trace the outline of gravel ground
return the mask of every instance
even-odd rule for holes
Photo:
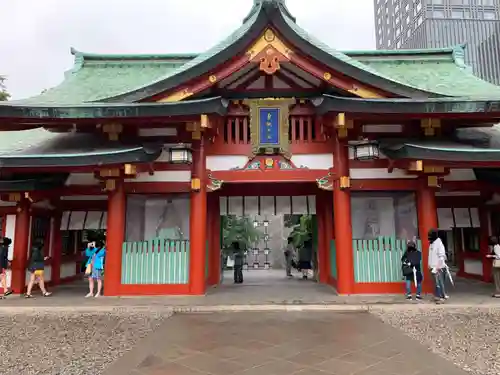
[[[130,349],[142,338],[159,326],[171,313],[165,312],[161,313],[137,312],[115,310],[110,312],[88,313],[63,312],[53,313],[9,314],[0,317],[0,374],[5,375],[28,375],[32,374],[43,375],[77,375],[81,374],[94,375],[100,374],[106,367]]]
[[[380,310],[374,311],[383,321],[401,329],[412,337],[428,347],[433,351],[451,361],[465,370],[475,375],[500,375],[500,363],[499,359],[500,347],[500,309],[459,308],[455,309],[438,309],[410,309]]]

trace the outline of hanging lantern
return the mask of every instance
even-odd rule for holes
[[[377,141],[374,141],[365,139],[360,141],[353,142],[349,145],[353,150],[354,160],[364,161],[378,159],[379,157],[379,146]]]
[[[269,226],[269,222],[267,219],[263,221],[263,225],[264,227],[268,227]]]
[[[256,228],[257,228],[259,224],[257,220],[254,220],[253,223],[253,227]]]
[[[192,162],[192,149],[185,145],[180,145],[174,146],[169,149],[169,159],[170,163],[175,164],[191,164]]]

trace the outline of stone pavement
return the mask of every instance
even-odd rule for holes
[[[83,309],[88,310],[120,307],[141,308],[172,308],[177,311],[200,311],[241,310],[288,309],[299,308],[341,310],[367,310],[374,305],[415,305],[415,302],[408,302],[400,295],[372,295],[338,296],[333,288],[310,281],[303,281],[298,276],[290,280],[285,277],[282,270],[250,270],[244,272],[245,284],[235,285],[231,282],[231,273],[226,273],[223,285],[209,289],[206,296],[163,296],[141,297],[106,297],[85,299],[87,283],[83,280],[53,289],[54,294],[49,298],[40,297],[27,300],[18,296],[10,296],[5,300],[0,301],[0,312],[9,312],[30,309]],[[492,286],[476,281],[456,280],[456,287],[448,290],[451,298],[447,306],[500,306],[500,300],[491,298]],[[430,304],[429,300],[423,304]]]
[[[451,363],[434,354],[396,329],[384,323],[368,313],[262,312],[254,313],[177,314],[165,321],[155,332],[139,343],[135,348],[105,370],[104,375],[305,375],[457,375],[467,374]]]

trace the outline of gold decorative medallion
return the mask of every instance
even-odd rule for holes
[[[210,75],[209,77],[209,81],[210,83],[214,83],[217,82],[217,77],[214,75]]]
[[[326,71],[323,75],[324,80],[329,81],[332,77],[331,73],[327,72]]]
[[[267,29],[264,34],[264,39],[268,42],[270,43],[274,41],[275,39],[275,35],[272,29]]]

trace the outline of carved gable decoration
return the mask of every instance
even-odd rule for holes
[[[281,155],[277,156],[271,156],[259,155],[250,160],[243,168],[236,170],[265,171],[282,171],[295,170],[302,169],[300,170],[308,169],[305,167],[298,167],[292,162]]]
[[[289,147],[289,109],[291,105],[295,103],[295,99],[269,99],[254,99],[245,100],[244,104],[250,107],[250,124],[253,155],[264,154],[270,155],[275,154],[281,154],[288,159],[290,158]]]

